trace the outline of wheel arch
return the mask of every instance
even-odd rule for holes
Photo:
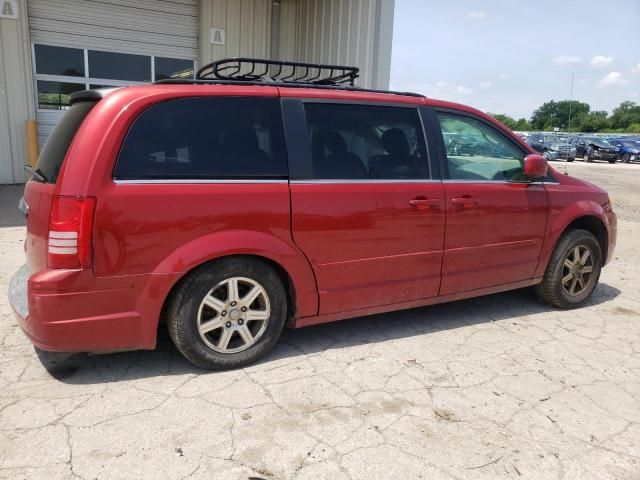
[[[600,205],[594,203],[586,208],[584,206],[577,212],[570,209],[565,210],[554,222],[547,234],[548,240],[543,247],[539,264],[534,277],[543,277],[552,254],[563,235],[570,230],[583,229],[593,234],[596,238],[601,248],[604,263],[608,257],[609,239],[609,234],[603,211]]]
[[[288,311],[287,316],[287,325],[292,323],[296,313],[296,292],[294,283],[289,274],[281,264],[267,257],[253,254],[233,254],[218,257],[195,266],[178,277],[166,295],[162,306],[159,324],[165,320],[165,315],[169,304],[176,292],[187,278],[202,267],[225,260],[237,258],[248,258],[263,262],[273,269],[280,279],[286,290]]]
[[[318,292],[314,274],[306,257],[292,244],[274,236],[263,232],[243,231],[227,231],[212,234],[196,239],[180,247],[161,262],[150,277],[144,292],[140,297],[141,304],[148,302],[154,306],[140,305],[138,311],[144,311],[143,336],[146,340],[145,345],[155,345],[160,320],[164,318],[168,302],[182,281],[190,274],[202,266],[222,259],[240,256],[256,258],[270,265],[281,279],[287,292],[287,301],[291,312],[287,322],[292,323],[294,318],[305,316],[316,315],[318,311]]]

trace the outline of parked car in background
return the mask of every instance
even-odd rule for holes
[[[609,143],[611,143],[619,149],[619,157],[622,162],[627,163],[636,161],[640,161],[640,140],[635,140],[631,138],[618,138],[613,140]]]
[[[409,93],[370,91],[352,85],[358,69],[304,64],[311,81],[282,82],[271,74],[266,79],[214,72],[272,71],[273,61],[228,59],[202,67],[195,80],[176,80],[112,89],[72,93],[70,108],[49,138],[26,185],[22,206],[27,217],[26,264],[12,278],[8,296],[22,330],[40,350],[57,352],[106,352],[155,348],[159,324],[162,320],[178,350],[197,366],[215,369],[235,368],[257,361],[275,346],[285,325],[295,328],[355,317],[440,303],[531,286],[540,298],[559,309],[584,306],[598,283],[602,267],[612,258],[616,239],[616,217],[606,190],[552,169],[543,158],[495,119],[473,108]],[[321,71],[330,73],[316,86]]]
[[[585,137],[584,142],[585,143],[584,148],[585,148],[583,158],[587,162],[591,162],[594,160],[605,160],[612,164],[617,162],[619,150],[616,146],[611,144],[605,139],[597,137]]]
[[[571,163],[575,158],[576,152],[575,147],[571,145],[556,135],[545,133],[534,133],[527,136],[526,143],[550,160],[564,159]]]

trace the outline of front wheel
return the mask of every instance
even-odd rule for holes
[[[542,281],[535,288],[537,295],[546,302],[556,307],[567,309],[579,307],[590,297],[598,282],[603,262],[603,255],[598,241],[594,235],[586,230],[576,229],[565,233],[559,241],[553,253]]]
[[[628,153],[622,155],[621,159],[623,163],[629,163],[630,161],[631,155]]]
[[[170,303],[167,312],[167,324],[170,335],[178,350],[195,365],[207,369],[226,369],[242,367],[259,359],[274,347],[283,329],[287,313],[287,303],[285,289],[278,275],[265,261],[244,257],[231,257],[204,265],[189,275],[179,286]]]

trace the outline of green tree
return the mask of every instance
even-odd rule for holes
[[[601,132],[606,131],[611,129],[611,121],[607,117],[607,111],[592,111],[588,115],[581,117],[581,122],[579,126],[579,129],[584,132]]]
[[[509,116],[505,114],[498,114],[490,113],[488,114],[506,126],[511,129],[515,129],[516,124],[516,120]]]
[[[521,131],[527,131],[532,129],[531,124],[524,118],[520,118],[516,123],[514,130]]]
[[[569,113],[571,110],[571,115],[572,121],[571,130],[576,130],[574,120],[589,113],[590,107],[586,102],[563,100],[557,102],[553,100],[545,103],[533,112],[531,119],[531,125],[534,129],[543,130],[552,130],[555,126],[565,130],[569,128]]]
[[[630,101],[625,101],[613,110],[610,119],[612,128],[617,129],[627,129],[633,124],[640,124],[640,105],[638,105],[634,102]]]

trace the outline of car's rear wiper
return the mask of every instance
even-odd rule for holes
[[[40,169],[34,168],[29,165],[24,165],[24,169],[29,173],[37,180],[42,182],[47,183],[48,181],[46,177]]]

